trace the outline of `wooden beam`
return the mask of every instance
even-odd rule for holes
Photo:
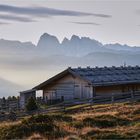
[[[97,96],[96,95],[96,89],[93,85],[93,97]]]

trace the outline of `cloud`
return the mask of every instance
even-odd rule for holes
[[[36,21],[28,17],[24,17],[20,16],[10,15],[0,14],[0,19],[5,20],[13,21],[24,22],[34,22]],[[4,23],[4,22],[3,21],[3,23]]]
[[[56,16],[92,16],[104,18],[109,18],[112,16],[110,15],[102,14],[90,13],[82,12],[67,10],[63,10],[51,8],[45,7],[22,7],[7,5],[0,5],[0,12],[4,12],[17,14],[29,16],[30,14],[30,16],[41,17]]]
[[[138,9],[134,12],[138,15],[140,15],[140,9]]]
[[[71,23],[84,25],[93,25],[97,26],[100,25],[100,24],[92,22],[71,22]]]
[[[4,25],[9,24],[11,23],[5,22],[1,22],[0,20],[0,25]]]

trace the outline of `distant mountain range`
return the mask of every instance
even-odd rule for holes
[[[140,47],[136,46],[134,46],[122,45],[118,43],[114,44],[106,44],[104,45],[100,42],[96,40],[92,39],[91,39],[88,37],[82,37],[80,38],[79,36],[73,35],[70,40],[66,38],[65,37],[61,43],[60,43],[58,39],[54,36],[47,33],[44,33],[40,38],[37,44],[37,45],[32,44],[34,43],[28,42],[12,41],[8,40],[0,39],[0,51],[3,52],[8,52],[12,53],[16,52],[21,53],[25,52],[28,53],[34,53],[34,54],[38,53],[42,53],[46,55],[61,55],[74,56],[78,56],[78,57],[86,55],[90,53],[97,52],[106,52],[125,53],[140,53]]]
[[[82,37],[80,38],[79,36],[73,35],[70,40],[66,38],[63,39],[62,43],[60,43],[56,37],[48,34],[46,33],[44,33],[40,38],[38,43],[36,47],[39,49],[41,49],[41,48],[47,52],[45,53],[52,54],[64,54],[70,56],[83,56],[93,52],[116,52],[120,53],[120,51],[127,53],[140,53],[140,47],[135,47],[137,46],[132,47],[127,45],[122,45],[117,43],[115,44],[108,44],[104,45],[100,42],[96,40],[92,39],[91,39],[88,37]]]
[[[8,77],[18,77],[22,81],[26,81],[26,84],[32,84],[27,82],[33,80],[34,82],[38,79],[42,80],[47,74],[51,76],[52,75],[63,70],[69,66],[73,67],[77,67],[79,66],[83,67],[90,66],[92,67],[97,66],[113,66],[111,65],[117,66],[124,65],[124,63],[127,65],[140,65],[140,47],[136,46],[132,46],[117,44],[119,43],[113,44],[107,44],[103,45],[100,41],[95,40],[88,37],[81,37],[74,35],[69,39],[66,38],[65,37],[61,43],[55,36],[45,33],[39,38],[37,45],[36,45],[31,42],[25,42],[15,41],[0,39],[0,77],[5,77],[9,80],[0,79],[0,96],[11,95],[17,94],[16,91],[19,91],[20,87],[19,84],[14,84],[10,82],[12,80]],[[20,83],[21,86],[24,86],[24,84]],[[18,81],[17,79],[17,83],[19,83]],[[15,94],[12,93],[15,92]]]

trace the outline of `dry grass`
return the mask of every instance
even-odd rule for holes
[[[37,133],[34,133],[33,135],[26,139],[29,140],[48,140],[46,138]]]
[[[83,108],[78,109],[79,106],[78,106],[71,108],[67,114],[54,114],[56,113],[51,114],[55,120],[54,121],[55,125],[59,128],[60,133],[67,132],[66,135],[60,136],[58,136],[57,140],[79,140],[83,139],[87,140],[94,139],[140,139],[140,103],[118,103],[114,104],[98,105],[88,107],[86,106],[81,107]],[[49,138],[36,132],[29,137],[28,140],[43,140]],[[15,125],[20,123],[20,121],[16,122],[5,122],[0,125],[4,127],[4,126]],[[84,123],[84,119],[88,119],[86,118],[91,118],[92,122],[92,125]],[[72,115],[72,121],[70,118]]]
[[[12,122],[14,121],[4,121],[0,123],[0,127],[5,127],[9,126],[16,125],[22,122],[19,120],[17,121]]]
[[[88,116],[95,117],[93,116],[108,115],[106,114],[112,115],[116,115],[120,116],[125,115],[123,116],[131,117],[134,111],[135,113],[137,110],[137,113],[140,109],[140,104],[127,104],[129,105],[122,103],[115,103],[117,104],[102,105],[98,105],[90,107],[86,107],[82,109],[84,110],[80,110],[80,113],[79,111],[72,114],[74,115],[71,115],[75,118],[79,119],[80,120]]]
[[[115,112],[111,112],[109,111],[107,112],[87,112],[83,113],[85,112],[79,113],[72,115],[72,117],[78,120],[83,120],[85,118],[90,116],[91,117],[95,117],[103,115],[115,115],[118,113],[114,111]]]
[[[117,117],[120,119],[122,118],[122,119],[126,120],[126,123],[129,119],[130,123],[129,122],[121,126],[117,126],[113,127],[104,128],[85,126],[78,126],[78,128],[74,129],[72,128],[75,126],[68,127],[64,127],[66,131],[73,130],[72,133],[76,134],[80,138],[84,135],[86,136],[90,134],[91,136],[92,134],[88,132],[95,132],[93,135],[96,138],[103,139],[100,137],[98,137],[101,133],[107,133],[109,136],[107,136],[104,138],[109,137],[112,133],[112,137],[124,138],[125,139],[131,138],[135,138],[139,139],[140,137],[140,103],[115,103],[117,104],[99,105],[90,107],[86,107],[76,111],[72,112],[72,116],[77,122],[76,126],[81,124],[83,119],[88,118],[86,117],[95,118],[99,118],[100,116],[104,116],[108,115],[112,116]],[[90,139],[94,137],[92,137],[87,137],[87,139]],[[99,134],[97,137],[97,132]],[[116,132],[116,136],[115,134]]]

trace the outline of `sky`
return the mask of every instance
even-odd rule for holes
[[[139,40],[140,32],[140,0],[135,1],[135,0],[101,0],[27,0],[0,0],[0,38],[2,38],[10,40],[31,41],[36,44],[37,44],[40,36],[45,32],[56,36],[61,42],[64,37],[70,38],[74,34],[81,36],[87,36],[94,39],[98,40],[105,44],[108,43],[116,43],[127,44],[133,46],[140,46],[140,38]]]

